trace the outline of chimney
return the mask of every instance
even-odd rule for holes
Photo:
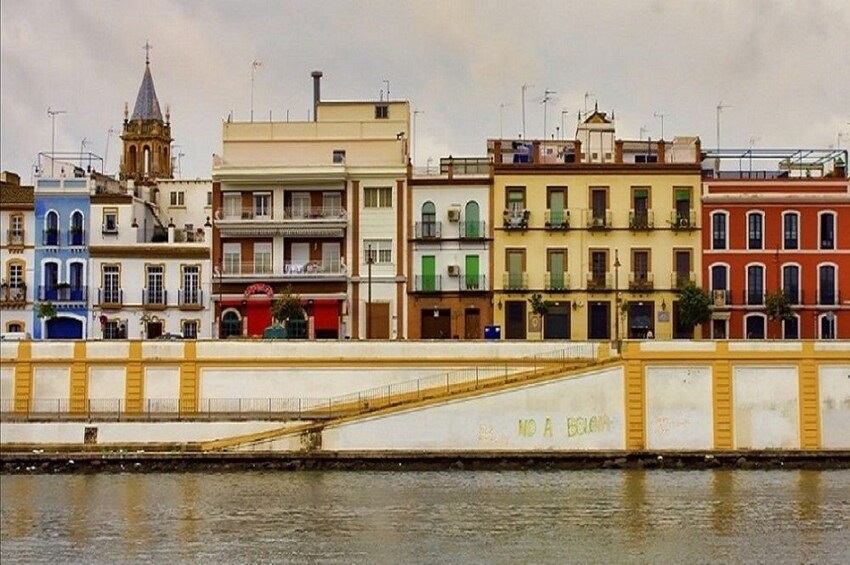
[[[323,74],[321,71],[317,70],[311,73],[313,80],[313,97],[314,99],[313,116],[314,121],[317,121],[317,110],[318,104],[320,100],[320,81]]]

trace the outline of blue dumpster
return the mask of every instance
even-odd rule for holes
[[[501,327],[497,325],[486,325],[484,332],[484,340],[501,340]]]

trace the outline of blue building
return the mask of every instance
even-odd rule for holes
[[[89,226],[90,198],[97,174],[91,173],[72,163],[46,158],[48,164],[42,166],[34,188],[35,227],[35,260],[34,281],[36,285],[33,333],[34,339],[81,339],[87,337],[89,318],[88,300],[89,282],[88,264],[89,259],[87,226]],[[79,156],[82,164],[84,158],[100,160],[92,156]],[[44,315],[47,310],[54,310],[56,315]]]

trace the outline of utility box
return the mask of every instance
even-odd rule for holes
[[[501,327],[498,325],[486,325],[484,331],[484,340],[501,340]]]

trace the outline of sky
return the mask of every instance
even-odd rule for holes
[[[522,134],[522,92],[525,88],[526,138],[539,138],[545,136],[574,136],[577,111],[594,107],[616,114],[618,139],[660,138],[663,119],[664,137],[699,135],[705,148],[717,147],[717,106],[722,103],[721,146],[727,147],[786,148],[850,146],[850,0],[511,0],[323,0],[233,1],[3,0],[0,4],[0,169],[16,172],[28,183],[39,152],[52,150],[52,121],[47,108],[66,112],[55,116],[55,151],[89,151],[106,158],[107,173],[119,170],[124,102],[132,109],[144,73],[145,43],[150,42],[151,69],[161,107],[170,106],[172,130],[182,178],[210,178],[212,153],[221,153],[222,123],[232,111],[235,120],[249,120],[253,74],[254,120],[306,120],[312,107],[312,70],[323,70],[322,99],[377,100],[388,86],[391,99],[408,99],[416,114],[416,166],[425,167],[429,158],[486,155],[486,139]]]

